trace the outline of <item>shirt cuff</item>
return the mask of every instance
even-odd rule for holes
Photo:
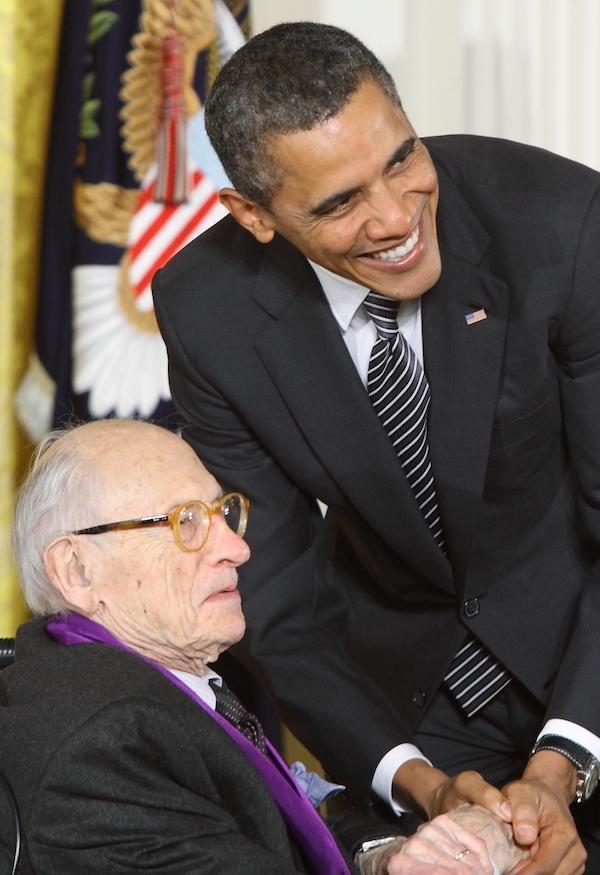
[[[549,735],[554,735],[569,739],[589,751],[596,759],[600,761],[600,738],[588,730],[578,724],[563,719],[553,718],[547,722],[538,736],[538,740],[544,736]]]
[[[393,779],[397,769],[410,759],[421,759],[431,766],[431,761],[427,759],[415,745],[408,743],[402,743],[386,753],[379,763],[375,771],[372,782],[372,790],[380,799],[390,807],[394,814],[399,816],[412,810],[398,804],[393,797]]]

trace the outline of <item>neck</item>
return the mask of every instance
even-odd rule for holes
[[[191,644],[184,644],[180,642],[172,642],[131,625],[120,623],[119,618],[105,612],[101,617],[97,614],[88,617],[106,629],[109,633],[136,653],[167,668],[184,671],[202,677],[206,671],[207,655],[202,649]]]

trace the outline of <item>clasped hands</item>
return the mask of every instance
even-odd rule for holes
[[[398,848],[387,847],[385,866],[377,871],[391,875],[501,875],[508,872],[524,875],[582,875],[585,869],[586,853],[577,833],[569,808],[574,797],[576,780],[575,768],[561,754],[541,750],[530,759],[521,779],[509,783],[500,790],[487,783],[476,771],[465,771],[451,778],[420,760],[410,760],[398,770],[394,783],[397,796],[413,808],[423,810],[430,821]]]
[[[392,842],[372,852],[359,862],[361,875],[454,875],[501,875],[508,872],[518,872],[517,864],[528,858],[529,854],[514,843],[510,825],[479,805],[463,803],[446,814],[439,815],[424,825],[410,838],[399,837]]]

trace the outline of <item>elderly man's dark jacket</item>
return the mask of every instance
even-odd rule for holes
[[[422,297],[424,365],[431,389],[429,441],[449,557],[443,555],[432,539],[388,439],[372,407],[314,272],[298,251],[280,237],[264,247],[228,217],[181,251],[155,280],[155,307],[168,350],[173,397],[188,424],[183,434],[225,487],[246,492],[252,503],[248,536],[254,555],[240,577],[249,630],[243,655],[259,668],[284,708],[289,723],[336,777],[366,799],[374,769],[384,752],[410,737],[468,630],[472,630],[553,716],[571,720],[600,735],[600,585],[591,572],[600,541],[600,174],[542,151],[498,140],[460,136],[426,139],[441,180],[438,230],[443,263],[440,281]],[[322,522],[315,499],[330,507]],[[469,324],[468,315],[479,311],[485,317]]]
[[[167,679],[133,655],[101,644],[66,647],[49,639],[38,620],[22,626],[17,641],[17,662],[0,675],[7,695],[0,707],[0,767],[11,783],[20,809],[24,838],[20,875],[108,875],[112,873],[158,872],[162,875],[191,875],[195,873],[254,875],[294,875],[306,871],[291,847],[284,823],[267,787],[251,763],[211,717]]]

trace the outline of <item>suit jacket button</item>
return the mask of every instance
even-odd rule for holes
[[[465,601],[463,606],[464,612],[465,617],[470,619],[478,615],[480,610],[480,606],[478,598],[474,597]]]
[[[421,689],[415,689],[412,695],[412,702],[415,706],[419,708],[423,708],[425,704],[427,696],[425,691]]]

